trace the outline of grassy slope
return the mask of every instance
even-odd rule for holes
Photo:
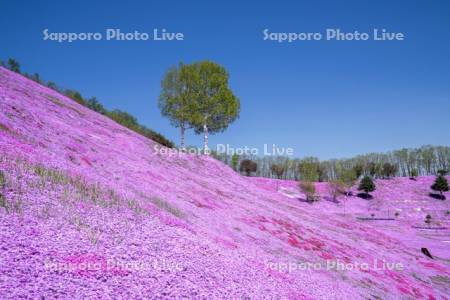
[[[448,291],[450,269],[446,261],[430,261],[398,234],[369,224],[357,222],[350,216],[330,212],[340,210],[339,205],[324,203],[314,207],[273,189],[273,181],[241,177],[229,168],[209,157],[161,154],[154,150],[154,143],[53,91],[0,67],[0,167],[6,174],[7,184],[3,191],[6,201],[0,211],[0,238],[2,249],[0,256],[0,298],[23,296],[36,297],[70,296],[79,298],[106,295],[116,298],[137,297],[242,298],[339,299],[377,297],[382,299],[411,298],[443,298]],[[335,271],[305,271],[279,272],[268,267],[270,262],[289,263],[302,261],[324,263],[328,260],[371,263],[375,258],[404,263],[406,270],[401,272],[379,270]],[[105,268],[108,259],[147,264],[145,268]],[[66,263],[79,268],[68,270],[53,270],[47,266],[51,262]],[[82,270],[80,263],[100,263],[100,270]],[[442,241],[433,241],[429,246],[439,248]],[[409,234],[413,234],[407,225],[402,225]],[[395,187],[401,191],[404,187],[400,184]],[[354,200],[356,214],[358,205]]]

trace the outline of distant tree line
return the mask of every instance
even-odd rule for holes
[[[450,171],[450,147],[444,146],[433,146],[427,145],[417,148],[405,148],[385,153],[372,153],[361,155],[346,159],[333,159],[321,161],[315,157],[306,157],[301,159],[284,157],[266,156],[262,157],[230,155],[213,152],[213,156],[217,159],[231,166],[234,170],[239,171],[238,167],[243,160],[251,160],[257,164],[257,169],[253,172],[255,176],[273,178],[296,180],[301,180],[305,178],[309,181],[332,181],[338,179],[343,171],[350,170],[355,173],[357,178],[367,175],[373,178],[389,178],[398,176],[409,177],[413,178],[417,176],[428,175],[437,175],[441,170]]]
[[[64,89],[57,86],[54,82],[50,81],[44,82],[40,77],[38,73],[30,74],[21,72],[20,63],[11,57],[7,62],[0,61],[0,65],[12,71],[20,74],[38,83],[46,86],[72,99],[78,103],[90,109],[108,117],[118,123],[162,145],[173,149],[175,146],[173,142],[169,140],[159,133],[154,131],[139,123],[134,116],[124,111],[117,109],[111,110],[107,110],[96,97],[88,98],[83,97],[80,92],[70,89]]]

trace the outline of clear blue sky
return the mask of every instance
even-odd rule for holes
[[[241,101],[241,116],[226,132],[210,137],[211,144],[228,143],[235,146],[261,147],[265,143],[294,148],[295,156],[315,155],[321,158],[346,157],[362,153],[431,144],[450,145],[450,1],[265,1],[148,1],[2,1],[0,24],[0,59],[15,57],[28,73],[38,72],[43,79],[51,80],[64,87],[78,89],[85,97],[95,96],[109,108],[120,108],[133,114],[144,124],[177,142],[180,133],[161,117],[156,104],[160,89],[160,80],[167,69],[180,61],[187,62],[209,59],[224,65],[230,73],[230,85]],[[97,41],[66,43],[44,41],[42,32],[46,27],[52,32],[103,32],[107,28],[119,28],[123,31],[152,32],[154,27],[185,33],[185,40],[180,42],[132,41]],[[264,41],[262,31],[266,28],[273,32],[322,32],[328,28],[340,28],[344,31],[372,32],[373,27],[406,34],[406,40],[393,42],[361,41],[305,41],[288,44]],[[201,146],[202,136],[187,135],[188,144]]]

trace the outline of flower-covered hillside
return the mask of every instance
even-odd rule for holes
[[[324,204],[316,206],[302,202],[287,189],[277,191],[270,180],[264,182],[242,176],[210,157],[168,153],[153,142],[135,133],[51,90],[0,67],[0,298],[89,298],[138,299],[142,298],[255,299],[269,298],[282,299],[444,299],[448,293],[450,269],[447,261],[437,258],[433,260],[423,255],[418,247],[412,247],[402,236],[357,220],[350,214],[337,213],[340,208],[335,204],[336,214]],[[335,262],[357,265],[370,264],[370,268],[341,269],[327,265]],[[382,267],[383,262],[402,264],[402,272]],[[429,240],[427,248],[441,247],[442,240]],[[301,268],[299,263],[313,263],[315,267]]]

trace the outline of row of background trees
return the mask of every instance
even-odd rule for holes
[[[297,158],[266,156],[262,157],[230,155],[219,153],[211,152],[214,157],[223,162],[242,174],[281,179],[318,181],[333,181],[351,172],[347,177],[360,177],[365,174],[375,178],[387,178],[395,176],[406,176],[413,177],[423,175],[437,175],[439,170],[450,170],[450,147],[444,146],[427,146],[416,148],[405,148],[385,153],[372,153],[361,155],[346,159],[333,159],[322,161],[314,157]],[[228,74],[224,68],[212,62],[206,61],[189,65],[181,64],[168,70],[161,84],[162,89],[159,104],[162,113],[171,120],[172,124],[180,128],[182,135],[182,149],[184,144],[183,138],[185,129],[193,128],[198,133],[205,132],[206,141],[208,131],[213,133],[222,131],[238,117],[240,108],[239,100],[234,96],[228,86]],[[11,58],[5,63],[0,60],[0,65],[64,94],[80,104],[108,117],[120,124],[165,146],[173,148],[175,144],[158,133],[140,124],[134,116],[122,110],[107,110],[96,97],[86,99],[76,90],[59,88],[53,81],[43,81],[37,73],[31,75],[21,72],[20,65],[16,60]]]
[[[450,147],[446,146],[433,146],[427,145],[417,148],[405,148],[385,153],[371,153],[344,159],[333,159],[321,161],[315,157],[306,157],[302,159],[296,158],[268,156],[261,157],[245,155],[241,156],[235,155],[229,155],[222,153],[212,153],[213,156],[239,172],[241,161],[250,160],[256,163],[257,167],[255,171],[249,172],[255,176],[294,180],[301,180],[305,178],[312,181],[331,181],[339,178],[343,170],[352,170],[358,178],[364,175],[368,175],[374,178],[388,178],[396,176],[405,176],[414,177],[424,175],[437,175],[439,170],[450,170]],[[245,169],[240,172],[246,174]]]
[[[81,95],[81,93],[75,90],[62,88],[51,81],[44,82],[38,73],[30,74],[21,71],[20,63],[11,57],[6,63],[0,60],[0,65],[24,76],[38,83],[46,86],[60,93],[65,95],[80,104],[90,109],[108,117],[118,123],[148,138],[149,138],[162,145],[170,148],[174,148],[175,144],[161,134],[139,123],[135,117],[127,112],[118,109],[110,110],[106,109],[96,97],[86,98]]]

